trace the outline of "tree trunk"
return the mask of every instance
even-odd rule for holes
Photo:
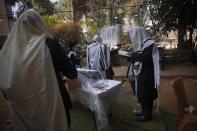
[[[72,0],[71,3],[72,19],[74,23],[77,19],[77,12],[75,8],[75,3],[73,3],[77,1]]]
[[[184,47],[185,42],[184,39],[184,35],[186,35],[186,29],[184,19],[180,18],[178,20],[178,47],[179,49],[183,49]]]
[[[12,6],[10,5],[8,5],[8,1],[6,0],[4,0],[6,10],[8,21],[8,22],[12,20],[13,19],[12,10]]]
[[[75,18],[74,15],[74,9],[73,4],[73,0],[71,0],[71,15],[73,22]]]
[[[110,6],[109,13],[110,23],[109,21],[110,25],[113,25],[113,10],[111,4]]]
[[[191,26],[189,29],[190,35],[189,36],[189,40],[190,48],[191,48],[195,47],[193,45],[192,36],[193,32],[193,28]]]
[[[190,34],[189,37],[189,43],[187,44],[191,44],[188,46],[190,47],[191,55],[191,61],[194,65],[196,62],[196,55],[193,49],[194,47],[192,37],[193,32],[193,28],[191,26],[189,29]]]
[[[0,2],[0,49],[2,47],[5,41],[10,30],[9,31],[9,27],[7,15],[6,4],[7,0],[6,1],[2,1],[2,0]]]

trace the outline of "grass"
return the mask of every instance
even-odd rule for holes
[[[133,100],[129,102],[129,103],[121,105],[116,106],[116,108],[113,108],[112,117],[109,121],[109,125],[100,131],[173,131],[175,126],[176,116],[172,114],[166,110],[162,108],[158,109],[160,110],[156,112],[153,111],[153,120],[151,121],[140,123],[135,121],[135,111],[139,111],[140,107],[135,100]],[[95,127],[94,120],[94,116],[92,112],[86,107],[82,105],[79,103],[74,103],[74,108],[72,111],[72,118],[71,131],[98,131]]]

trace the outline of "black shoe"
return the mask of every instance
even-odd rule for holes
[[[142,112],[136,112],[135,115],[137,116],[141,116],[145,114]]]
[[[141,122],[148,121],[152,120],[152,117],[150,116],[148,117],[144,115],[136,117],[136,121]]]

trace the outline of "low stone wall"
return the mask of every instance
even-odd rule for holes
[[[197,50],[194,50],[194,54],[196,57],[192,57],[192,55],[191,51],[187,50],[183,50],[185,51],[164,51],[165,57],[165,62],[166,64],[175,63],[186,63],[191,62],[196,60],[197,61]],[[119,55],[114,55],[116,56],[111,56],[111,62],[112,66],[126,66],[128,65],[127,58],[128,57],[124,57]],[[84,58],[81,63],[83,65],[81,66],[86,66],[86,59]]]
[[[165,62],[166,64],[175,63],[186,63],[194,62],[196,61],[197,63],[197,50],[194,50],[193,52],[193,56],[191,52],[192,51],[187,50],[179,51],[180,50],[176,50],[174,51],[164,51],[165,58]],[[111,58],[111,62],[113,66],[126,66],[128,65],[127,58],[119,55],[115,55],[117,56],[112,56]]]
[[[166,63],[172,63],[170,62],[175,63],[182,63],[193,62],[197,61],[197,50],[195,50],[192,52],[189,50],[178,50],[174,51],[168,51],[164,52],[165,56],[165,59]]]

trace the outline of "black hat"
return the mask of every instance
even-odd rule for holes
[[[122,46],[122,44],[116,44],[116,46]]]
[[[74,46],[78,44],[79,43],[75,40],[73,40],[69,43],[69,47],[70,49]]]

